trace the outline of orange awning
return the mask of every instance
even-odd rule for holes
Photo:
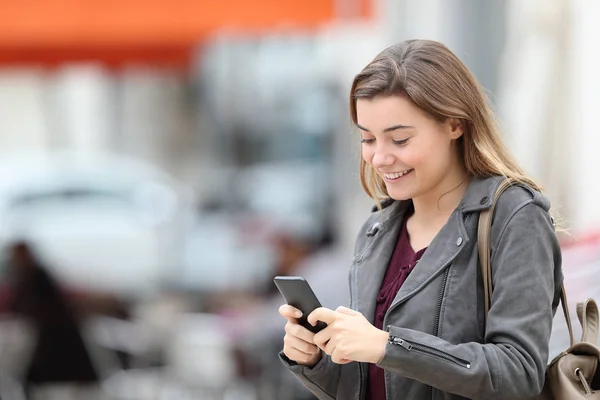
[[[259,32],[284,28],[312,29],[335,19],[335,5],[338,0],[178,0],[161,1],[155,0],[20,0],[0,2],[0,62],[57,62],[74,59],[97,58],[105,61],[127,59],[181,61],[192,47],[219,29],[229,29],[245,32]],[[348,0],[360,2],[355,18],[369,18],[371,13],[370,0]]]

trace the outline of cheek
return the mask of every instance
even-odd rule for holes
[[[406,152],[404,159],[406,163],[416,168],[420,166],[422,170],[435,170],[441,168],[446,168],[449,155],[448,153],[449,149],[444,144],[437,141],[433,141],[429,140],[414,146],[410,152]]]
[[[413,147],[408,147],[403,150],[400,158],[404,164],[416,169],[421,169],[427,166],[431,161],[432,155],[430,151],[426,147],[418,146],[411,146]]]
[[[414,151],[412,152],[405,152],[402,158],[403,162],[413,168],[419,168],[425,166],[427,166],[429,157],[428,157],[427,153],[423,152],[418,152]]]

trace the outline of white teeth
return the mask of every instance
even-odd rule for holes
[[[412,169],[410,169],[405,171],[394,173],[390,173],[384,174],[384,177],[388,179],[396,179],[412,171]]]

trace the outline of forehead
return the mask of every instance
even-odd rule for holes
[[[358,99],[356,104],[357,118],[358,124],[369,129],[384,129],[389,126],[398,124],[409,125],[414,125],[426,118],[427,120],[427,115],[419,108],[414,105],[410,100],[400,96],[388,96],[384,97],[377,97],[370,99]]]

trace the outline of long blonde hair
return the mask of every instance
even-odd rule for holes
[[[355,77],[350,92],[350,111],[353,122],[357,124],[356,99],[369,99],[388,96],[404,96],[441,123],[448,118],[456,118],[463,124],[463,136],[458,139],[458,147],[467,172],[470,177],[479,178],[494,176],[505,176],[540,191],[542,190],[532,179],[526,176],[502,142],[497,122],[493,112],[488,104],[488,100],[473,74],[468,69],[447,47],[440,43],[428,40],[409,40],[394,45],[384,50]],[[388,196],[385,184],[379,175],[360,156],[360,175],[362,186],[366,193],[378,203]]]

